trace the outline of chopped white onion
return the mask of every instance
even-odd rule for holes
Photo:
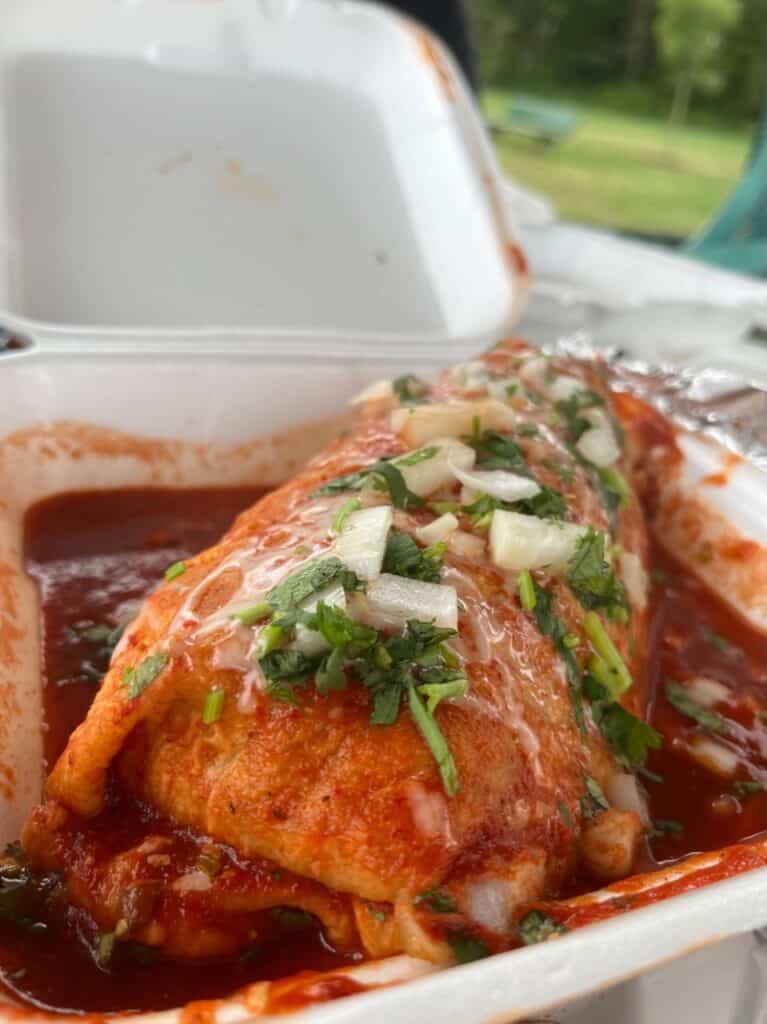
[[[481,429],[507,431],[513,428],[517,417],[507,405],[493,399],[482,399],[473,402],[435,403],[408,408],[399,408],[392,411],[390,419],[392,429],[402,437],[406,443],[414,447],[420,447],[438,438],[457,437],[471,433],[474,422],[479,422]]]
[[[617,442],[614,431],[609,419],[604,411],[600,409],[587,411],[584,415],[593,425],[580,438],[576,444],[576,448],[582,456],[599,467],[606,467],[611,465],[620,457],[620,448]]]
[[[521,376],[526,380],[541,390],[545,382],[546,373],[549,367],[549,362],[544,356],[536,356],[526,360],[521,366],[519,371]]]
[[[425,526],[416,529],[415,533],[418,539],[424,544],[429,545],[446,541],[459,527],[458,519],[451,513],[445,513]]]
[[[706,708],[710,708],[719,703],[728,700],[731,691],[724,685],[716,680],[701,676],[694,678],[685,684],[686,693],[697,703]]]
[[[588,531],[586,526],[548,521],[535,517],[504,510],[496,510],[493,514],[490,532],[490,543],[493,562],[505,570],[516,570],[545,568],[554,573],[563,572],[575,552],[578,541]]]
[[[510,917],[510,906],[509,883],[504,879],[484,879],[470,884],[467,888],[466,893],[469,915],[473,921],[490,931],[499,934],[505,933],[508,929]]]
[[[545,388],[547,395],[554,401],[564,400],[570,397],[578,391],[584,390],[584,383],[579,379],[565,375],[561,375],[556,377],[552,383]]]
[[[422,582],[391,574],[382,574],[368,585],[367,601],[373,613],[380,613],[390,622],[404,625],[407,620],[412,619],[429,622],[434,621],[437,626],[456,629],[457,625],[457,594],[452,586]]]
[[[473,361],[467,363],[455,365],[450,371],[450,376],[453,381],[461,387],[473,390],[482,388],[489,381],[490,377],[489,371],[486,365],[480,361]]]
[[[636,777],[629,773],[618,772],[609,780],[605,791],[610,804],[622,810],[636,812],[645,828],[649,828],[651,824],[646,795]]]
[[[448,550],[452,553],[460,557],[475,558],[483,555],[486,548],[486,542],[483,537],[459,529],[450,535],[448,542]]]
[[[371,401],[391,398],[393,394],[392,382],[386,378],[375,381],[351,398],[349,404],[354,405],[359,405]]]
[[[620,574],[625,586],[631,605],[639,611],[646,609],[648,596],[648,575],[638,555],[630,552],[622,551],[619,557],[619,564]]]
[[[704,736],[695,736],[689,742],[689,749],[693,758],[714,774],[727,778],[733,777],[737,770],[739,762],[739,756],[728,747],[717,741]]]
[[[298,623],[296,628],[293,646],[308,656],[321,653],[329,648],[329,644],[321,634]],[[301,605],[303,611],[311,612],[315,610],[320,601],[326,604],[345,611],[347,605],[345,592],[342,586],[334,584],[310,598]]]
[[[212,886],[212,881],[209,875],[202,871],[194,870],[180,877],[172,884],[172,888],[179,893],[208,891]]]
[[[508,401],[521,386],[521,380],[517,377],[511,377],[498,380],[490,381],[487,385],[487,392],[493,398],[502,401]]]
[[[415,453],[409,453],[394,460],[402,475],[408,488],[420,497],[426,497],[453,481],[454,477],[452,466],[457,466],[462,469],[470,469],[474,464],[476,457],[475,450],[452,437],[434,440],[428,447],[436,447],[440,450],[430,458],[419,461],[412,465],[403,465],[402,460]]]
[[[380,574],[386,546],[387,538],[392,521],[392,508],[388,505],[360,509],[350,514],[345,523],[342,532],[335,542],[334,552],[341,561],[361,578],[366,580],[374,578]]]
[[[463,484],[475,490],[489,495],[498,499],[511,502],[532,497],[540,493],[541,488],[535,481],[528,477],[521,476],[504,470],[465,470],[455,464],[451,464],[451,468],[455,477]]]

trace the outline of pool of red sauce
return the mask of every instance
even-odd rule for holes
[[[167,566],[216,541],[236,516],[262,493],[258,488],[236,489],[110,491],[60,495],[40,503],[29,511],[25,526],[25,553],[29,571],[39,584],[42,608],[43,679],[46,718],[45,755],[49,767],[62,751],[73,728],[84,717],[99,684],[81,675],[82,662],[99,658],[93,644],[71,630],[74,624],[116,622],[127,603],[141,598],[157,584]],[[673,819],[682,826],[681,834],[649,840],[638,867],[642,871],[693,852],[715,849],[761,832],[767,821],[767,796],[764,792],[739,799],[732,794],[732,785],[695,766],[674,741],[697,728],[672,708],[662,695],[663,679],[708,675],[731,687],[740,700],[725,713],[743,724],[751,765],[739,774],[744,780],[758,773],[767,782],[767,727],[754,716],[754,707],[764,708],[766,640],[744,626],[691,576],[656,550],[653,564],[667,575],[652,590],[652,625],[649,676],[653,722],[666,738],[663,751],[652,754],[647,767],[663,777],[663,783],[647,782],[653,819]],[[97,968],[81,943],[62,940],[62,934],[22,932],[0,921],[0,974],[5,986],[26,1001],[44,1007],[94,1012],[160,1009],[223,996],[251,982],[289,975],[302,970],[327,970],[350,962],[329,948],[315,927],[293,933],[268,948],[254,964],[233,958],[202,964],[161,961],[140,964],[120,951],[109,974]],[[594,880],[578,879],[567,894],[594,888]],[[712,642],[712,635],[725,639],[729,645]],[[722,813],[721,796],[727,797],[727,813]]]

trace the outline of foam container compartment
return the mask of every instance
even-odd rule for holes
[[[0,351],[0,842],[13,839],[41,788],[41,709],[37,594],[23,570],[22,531],[25,512],[37,500],[65,490],[136,486],[196,486],[280,482],[343,426],[345,402],[367,382],[408,372],[427,374],[468,357],[502,334],[517,316],[527,283],[523,262],[503,213],[498,172],[468,92],[447,53],[420,29],[375,5],[329,0],[143,0],[3,0],[0,17],[0,325],[25,341],[25,349]],[[767,923],[767,871],[760,870],[534,947],[445,971],[402,957],[350,969],[359,980],[375,985],[411,980],[301,1012],[315,1022],[506,1024],[605,987],[701,946]],[[724,516],[763,506],[767,489],[761,474],[734,473],[717,510]],[[254,1016],[254,1006],[235,997],[211,1010],[210,1024],[234,1024]],[[712,451],[692,444],[687,451],[690,487],[708,470]],[[754,513],[737,526],[766,552],[767,519]],[[139,1018],[173,1022],[184,1019],[181,1009]]]
[[[379,6],[340,0],[147,0],[4,0],[0,8],[0,307],[8,318],[32,321],[37,331],[75,338],[86,328],[228,327],[244,330],[331,331],[399,338],[470,344],[492,335],[515,316],[524,290],[523,263],[505,220],[498,170],[469,92],[449,53],[421,27]]]
[[[361,386],[388,373],[432,373],[442,361],[400,351],[385,359],[361,345],[356,360],[331,345],[295,343],[292,357],[282,344],[223,341],[216,347],[196,341],[144,342],[130,349],[103,338],[75,345],[44,340],[0,357],[0,842],[14,838],[41,785],[41,708],[37,596],[22,564],[22,529],[25,510],[35,501],[63,490],[152,485],[181,486],[280,481],[335,434],[344,422],[344,402]],[[760,869],[546,943],[446,971],[403,957],[350,969],[359,980],[374,985],[408,981],[302,1012],[299,1016],[325,1024],[350,1022],[419,1024],[435,1018],[450,1024],[475,1024],[490,1020],[510,1022],[617,983],[692,950],[763,926],[767,920],[767,869]],[[767,563],[767,524],[751,512],[764,503],[767,487],[763,474],[743,468],[716,492],[716,511],[734,518],[738,532],[758,544],[762,567]],[[675,492],[700,498],[699,477],[728,456],[708,442],[685,444],[686,465]],[[210,1024],[231,1024],[253,1017],[253,1006],[235,997],[217,1006]],[[181,1018],[181,1010],[145,1017],[170,1023]],[[723,595],[745,614],[737,588]],[[290,430],[308,419],[314,421],[313,429]]]

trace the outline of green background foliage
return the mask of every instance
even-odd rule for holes
[[[551,147],[502,129],[496,133],[496,147],[503,167],[521,183],[550,196],[563,217],[668,239],[683,238],[699,227],[727,197],[749,154],[755,126],[767,97],[767,0],[473,0],[471,7],[479,61],[483,108],[490,125],[503,129],[515,96],[542,98],[573,111],[580,118],[576,132]]]

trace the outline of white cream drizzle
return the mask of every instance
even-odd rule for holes
[[[481,706],[482,712],[494,711],[500,721],[514,729],[521,749],[525,754],[529,768],[536,778],[543,777],[543,767],[539,759],[540,743],[534,729],[526,722],[524,701],[516,696],[524,685],[510,669],[508,632],[499,621],[472,577],[453,566],[447,566],[443,575],[443,580],[453,585],[467,609],[473,640],[473,652],[469,649],[465,638],[458,637],[450,644],[463,660],[477,660],[493,664],[502,677],[503,685],[494,690],[495,705],[483,700]],[[478,698],[469,691],[463,700],[477,706]]]
[[[258,631],[232,617],[233,613],[262,600],[268,591],[287,576],[315,558],[332,554],[328,528],[339,508],[349,498],[341,498],[313,502],[300,510],[294,519],[278,528],[290,528],[295,540],[292,551],[264,546],[269,534],[246,541],[189,591],[171,623],[168,636],[168,648],[177,654],[208,643],[211,647],[210,664],[214,671],[236,671],[241,677],[238,707],[244,714],[254,712],[258,702],[258,695],[266,689],[266,681],[254,658]],[[239,585],[224,605],[202,618],[195,610],[204,594],[217,580],[234,571],[239,572]]]

